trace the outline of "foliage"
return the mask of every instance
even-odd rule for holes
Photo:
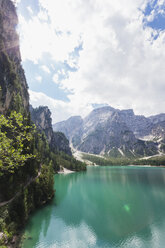
[[[6,117],[3,115],[0,116],[0,175],[2,175],[9,172],[12,173],[17,169],[22,166],[25,165],[25,162],[30,159],[35,158],[34,154],[30,153],[30,145],[33,139],[33,136],[35,132],[35,130],[34,126],[30,126],[25,124],[25,121],[22,115],[22,114],[14,112],[11,112],[10,116]]]
[[[26,81],[20,61],[19,54],[19,49],[15,48],[10,50],[5,49],[12,40],[18,40],[17,34],[13,32],[9,22],[7,26],[3,25],[4,12],[3,8],[0,12],[0,24],[2,31],[0,35],[0,111],[5,115],[0,115],[0,200],[1,204],[0,211],[0,230],[5,236],[4,242],[0,243],[0,247],[10,241],[13,235],[17,233],[18,229],[23,227],[30,213],[36,208],[51,199],[54,193],[53,187],[54,181],[54,177],[51,159],[51,152],[44,136],[39,134],[35,127],[31,123],[30,119],[24,118],[29,116],[28,107],[28,95]],[[14,5],[8,7],[15,13]]]
[[[41,134],[37,131],[33,132],[33,127],[32,125],[28,131],[33,133],[33,139],[30,138],[27,142],[29,142],[29,148],[26,152],[33,155],[33,159],[29,159],[25,162],[24,166],[19,166],[13,173],[9,172],[0,176],[0,198],[4,201],[10,200],[14,196],[16,196],[10,203],[0,208],[0,232],[11,234],[7,236],[7,241],[10,242],[10,236],[12,237],[19,229],[23,227],[26,222],[28,218],[30,213],[40,206],[44,204],[49,200],[51,200],[54,194],[54,173],[50,153],[49,147],[44,135]]]
[[[23,192],[15,198],[11,203],[1,207],[0,210],[0,232],[6,233],[8,234],[7,239],[10,243],[10,237],[12,237],[19,229],[23,227],[26,222],[28,218],[30,213],[40,206],[44,204],[49,200],[51,200],[54,194],[54,177],[53,170],[51,162],[47,165],[42,165],[40,172],[36,178],[25,188],[19,189]],[[3,239],[0,243],[0,245],[3,244]]]
[[[41,174],[37,179],[34,185],[33,189],[34,199],[36,199],[35,204],[36,206],[40,206],[41,205],[47,201],[52,199],[52,197],[54,194],[54,176],[52,162],[51,162],[47,165],[43,165],[41,169]]]
[[[122,155],[117,148],[113,147],[115,148],[111,149],[107,156],[117,158],[122,158]]]
[[[68,169],[76,171],[86,170],[86,165],[80,161],[76,160],[74,157],[67,154],[63,152],[50,148],[46,139],[46,136],[44,132],[40,130],[40,133],[37,133],[35,140],[35,143],[36,149],[40,151],[37,156],[41,163],[48,163],[48,161],[52,161],[52,165],[54,170],[54,172],[58,172],[60,170],[60,166],[62,166]],[[63,133],[58,132],[59,135],[63,138],[67,140]]]
[[[70,156],[62,152],[60,152],[56,154],[56,164],[54,164],[58,169],[59,171],[60,167],[61,166],[62,166],[68,169],[75,171],[81,171],[86,170],[86,164],[82,162],[77,160],[72,156]]]
[[[120,158],[116,158],[110,157],[112,158],[105,157],[101,157],[89,154],[83,154],[83,159],[88,160],[95,164],[103,166],[107,166],[124,165],[147,165],[164,166],[165,164],[165,156],[154,157],[147,159],[134,159]]]
[[[165,156],[156,156],[148,159],[144,159],[134,160],[134,164],[137,165],[144,165],[159,166],[165,166]]]

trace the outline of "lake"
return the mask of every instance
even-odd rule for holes
[[[23,248],[111,248],[165,248],[165,169],[156,167],[116,166],[118,167],[88,167],[86,172],[68,174],[66,175],[55,175],[55,181],[56,195],[52,202],[48,205],[35,212],[31,217],[26,227],[25,232],[26,237],[22,245]]]

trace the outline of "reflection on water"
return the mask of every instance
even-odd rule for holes
[[[64,175],[55,175],[56,196],[52,203],[36,212],[29,221],[25,231],[26,238],[23,243],[22,247],[26,248],[33,247],[41,248],[60,247],[64,248],[69,247],[73,248],[100,247],[149,248],[159,248],[164,247],[165,239],[165,196],[164,192],[165,180],[165,169],[161,168],[122,167],[89,167],[87,172]]]

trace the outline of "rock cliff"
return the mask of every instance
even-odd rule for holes
[[[52,151],[55,152],[61,151],[71,156],[72,156],[71,150],[69,146],[69,142],[63,133],[59,132],[54,132],[52,126],[51,112],[50,111],[47,106],[41,106],[37,108],[34,109],[32,106],[30,106],[31,118],[34,123],[40,130],[44,131],[45,134],[49,144]]]
[[[23,69],[21,65],[21,59],[19,47],[19,39],[15,29],[18,22],[15,6],[10,0],[0,0],[0,116],[1,120],[0,131],[0,247],[16,247],[17,234],[26,222],[29,216],[30,212],[34,210],[48,201],[54,196],[54,178],[51,154],[50,150],[47,147],[46,139],[33,129],[33,127],[30,123],[29,102],[28,88]]]
[[[18,23],[18,20],[15,7],[10,0],[0,0],[0,112],[6,114],[9,110],[11,111],[12,109],[17,110],[28,113],[29,105],[29,100],[28,89],[26,80],[23,69],[21,65],[21,59],[19,47],[19,38],[16,32],[16,27]]]

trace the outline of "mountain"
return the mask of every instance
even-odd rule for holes
[[[19,45],[19,38],[16,29],[18,22],[15,6],[11,0],[0,0],[0,247],[18,247],[17,245],[20,235],[17,235],[24,226],[28,219],[31,212],[38,208],[42,205],[51,200],[54,195],[54,173],[60,170],[60,166],[63,166],[74,171],[79,171],[86,170],[86,165],[73,157],[69,146],[69,142],[63,133],[59,132],[54,132],[52,128],[52,123],[50,110],[46,107],[40,107],[36,109],[29,107],[29,100],[28,87],[23,69],[21,63],[21,59]]]
[[[52,151],[56,153],[57,152],[65,152],[63,153],[70,155],[68,156],[72,156],[72,153],[69,144],[69,142],[65,136],[62,132],[54,132],[52,126],[51,112],[47,106],[41,106],[37,108],[32,108],[34,107],[30,106],[31,119],[37,127],[39,129],[43,131],[44,131],[45,134],[49,144]]]
[[[36,126],[40,133],[46,137],[50,151],[50,155],[47,155],[51,157],[53,164],[54,171],[57,172],[60,170],[61,166],[74,171],[81,171],[86,170],[86,165],[80,161],[77,160],[73,157],[70,146],[69,147],[69,142],[64,133],[60,132],[54,132],[52,126],[51,112],[47,106],[41,106],[37,108],[33,108],[30,104],[30,108],[31,118],[33,122]]]
[[[112,156],[113,157],[138,157],[151,156],[165,151],[164,149],[165,123],[165,114],[162,114],[150,117],[146,117],[141,115],[135,115],[132,109],[124,110],[120,110],[107,106],[102,108],[94,109],[86,118],[82,119],[79,115],[79,117],[72,117],[65,121],[54,124],[53,127],[54,131],[63,131],[70,141],[75,148],[83,152]]]
[[[73,136],[82,128],[80,128],[83,124],[83,119],[79,116],[73,116],[75,117],[70,117],[68,120],[57,123],[53,125],[53,128],[55,132],[56,130],[61,132],[65,134],[67,138],[69,138]]]
[[[153,116],[149,117],[149,119],[153,122],[151,123],[155,124],[165,121],[165,114],[163,113],[161,114],[160,114]]]
[[[28,87],[23,69],[21,63],[21,59],[19,45],[19,38],[16,29],[18,22],[15,5],[9,0],[0,0],[0,247],[16,247],[16,243],[18,230],[24,226],[31,212],[40,206],[51,200],[54,195],[54,179],[52,161],[53,156],[47,143],[46,138],[37,131],[31,123],[29,108],[29,100]]]
[[[10,0],[0,0],[0,112],[6,114],[12,110],[17,110],[28,113],[29,105],[29,101],[28,88],[26,80],[23,69],[21,65],[21,59],[19,47],[19,38],[16,32],[15,28],[18,24],[18,20],[15,7]]]

